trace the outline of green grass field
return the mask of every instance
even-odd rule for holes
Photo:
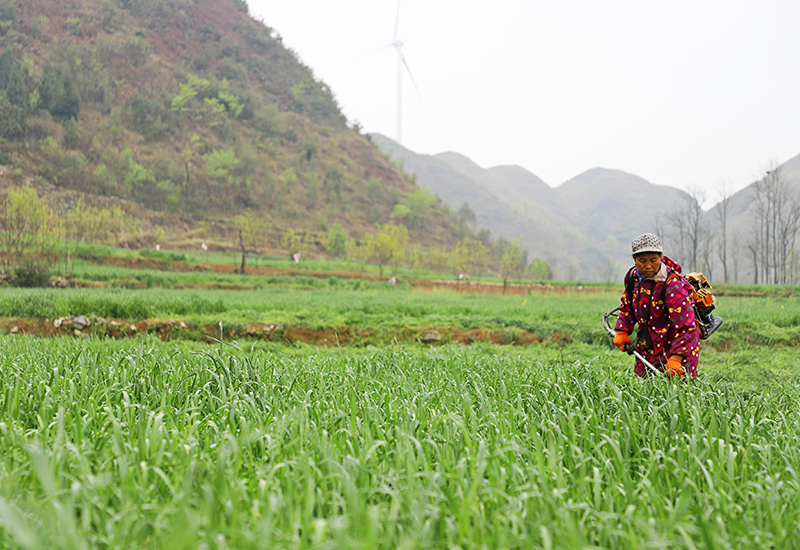
[[[567,294],[534,292],[528,295],[459,294],[448,291],[421,292],[375,283],[355,289],[351,286],[340,286],[336,279],[312,279],[323,282],[322,286],[300,289],[278,286],[241,291],[197,289],[132,289],[112,288],[90,289],[5,289],[0,295],[0,317],[43,318],[51,319],[72,315],[82,315],[135,320],[150,318],[180,318],[200,323],[240,324],[261,322],[310,327],[338,327],[381,328],[406,326],[469,329],[486,328],[494,330],[517,329],[544,337],[557,333],[570,335],[573,342],[611,346],[600,326],[602,314],[618,305],[621,289],[606,291],[592,288]],[[737,351],[752,346],[794,346],[800,344],[800,297],[725,297],[719,299],[718,312],[726,322],[708,343],[720,350]]]
[[[724,298],[718,308],[726,323],[701,351],[701,377],[689,384],[634,378],[629,357],[617,351],[599,325],[602,313],[617,305],[618,291],[505,297],[437,292],[425,293],[388,287],[356,289],[331,287],[323,289],[266,288],[253,291],[81,289],[51,291],[5,290],[0,295],[0,316],[52,318],[80,314],[127,318],[175,316],[227,323],[253,321],[320,326],[391,327],[401,325],[512,329],[573,335],[571,340],[549,340],[532,346],[448,345],[428,347],[418,344],[337,348],[248,340],[236,342],[163,341],[147,335],[127,339],[0,336],[0,547],[19,548],[787,548],[800,547],[800,380],[796,350],[800,304],[796,298]]]

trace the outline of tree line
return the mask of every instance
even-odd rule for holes
[[[60,212],[53,209],[40,199],[35,189],[26,186],[17,188],[9,188],[0,216],[0,264],[6,273],[12,272],[22,286],[40,286],[56,266],[61,266],[63,275],[72,276],[75,260],[79,252],[78,248],[82,242],[105,243],[119,246],[127,236],[139,237],[143,226],[142,220],[129,214],[121,206],[97,207],[87,205],[82,198],[77,198],[68,211]]]
[[[800,223],[800,191],[791,185],[780,166],[773,163],[747,191],[747,204],[739,209],[749,209],[748,217],[742,219],[740,211],[734,212],[732,185],[726,181],[721,182],[717,190],[718,203],[711,212],[704,212],[701,205],[709,198],[706,192],[698,188],[690,189],[683,203],[676,206],[656,222],[656,231],[665,236],[676,256],[682,260],[686,271],[701,271],[721,282],[764,284],[797,284],[800,280],[800,254],[796,247]]]
[[[313,255],[377,265],[381,277],[386,270],[395,275],[400,267],[475,277],[487,275],[500,276],[506,281],[510,278],[545,280],[552,277],[550,266],[542,260],[529,261],[521,238],[492,240],[488,230],[478,232],[478,237],[464,236],[452,247],[426,246],[411,242],[406,224],[390,222],[375,225],[375,230],[353,239],[341,224],[335,223],[327,231],[309,231],[302,229],[273,227],[268,216],[251,208],[234,217],[232,230],[224,231],[220,245],[227,249],[238,249],[242,254],[241,273],[247,273],[246,259],[251,256],[257,263],[258,255],[279,248],[290,257],[305,258]],[[76,257],[80,256],[81,243],[109,244],[115,246],[157,245],[166,241],[167,233],[159,226],[145,234],[146,222],[128,212],[119,205],[99,207],[89,205],[81,197],[74,199],[68,210],[56,211],[40,198],[33,187],[10,188],[0,213],[0,264],[5,272],[15,276],[23,286],[40,286],[55,270],[68,277],[73,276]],[[204,223],[206,235],[211,232],[209,225]]]
[[[342,224],[336,223],[328,231],[311,231],[289,228],[280,231],[280,245],[290,258],[305,258],[312,254],[324,253],[330,258],[338,258],[378,266],[381,278],[387,272],[395,275],[401,267],[445,273],[450,272],[453,276],[478,277],[486,275],[500,275],[506,282],[509,278],[545,280],[552,278],[552,269],[543,259],[529,262],[527,251],[522,246],[521,237],[509,240],[501,237],[494,242],[485,243],[477,238],[464,237],[452,247],[425,246],[410,241],[408,229],[405,225],[389,222],[376,225],[376,230],[366,234],[359,239],[351,238]],[[236,217],[237,227],[241,235],[242,255],[255,254],[269,239],[270,227],[262,219],[251,213]]]

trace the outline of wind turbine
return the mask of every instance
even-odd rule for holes
[[[385,47],[394,46],[397,56],[397,131],[396,140],[399,145],[401,143],[402,131],[402,69],[404,65],[418,96],[421,100],[421,95],[407,62],[402,52],[403,42],[398,39],[399,16],[400,10],[400,0],[398,0],[396,19],[393,42]]]

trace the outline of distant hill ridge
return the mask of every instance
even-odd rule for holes
[[[377,133],[372,139],[454,209],[459,209],[465,202],[476,213],[479,223],[496,234],[511,238],[522,236],[530,257],[549,261],[557,279],[617,280],[631,264],[629,242],[642,232],[658,232],[663,238],[666,252],[685,264],[684,268],[704,270],[708,275],[720,274],[725,281],[721,257],[726,256],[729,282],[751,282],[757,280],[753,268],[753,251],[758,249],[760,240],[755,236],[757,216],[758,203],[755,182],[730,196],[727,219],[727,234],[721,235],[721,204],[699,214],[695,229],[677,227],[675,215],[683,216],[686,224],[694,199],[683,190],[651,183],[638,176],[617,169],[593,168],[552,189],[535,175],[518,166],[501,166],[484,169],[459,153],[447,152],[430,156],[413,153]],[[800,154],[779,166],[774,166],[761,177],[777,172],[787,187],[782,221],[776,223],[791,224],[793,207],[800,211]],[[800,262],[797,266],[783,279],[800,281]],[[693,257],[687,252],[694,237],[697,241],[697,252]],[[800,249],[794,249],[789,259],[800,256]],[[789,234],[787,246],[795,241]]]
[[[557,278],[592,279],[616,277],[630,263],[629,242],[642,232],[655,230],[656,221],[654,214],[656,205],[665,211],[687,197],[682,190],[652,184],[643,179],[619,170],[596,168],[583,173],[555,188],[549,186],[537,176],[518,166],[500,166],[487,169],[481,168],[465,156],[450,152],[430,156],[416,154],[400,146],[384,136],[373,134],[372,139],[388,153],[403,164],[405,170],[416,174],[420,183],[424,183],[456,210],[465,202],[474,210],[481,225],[490,229],[494,234],[512,238],[521,235],[530,257],[543,259],[550,263]]]

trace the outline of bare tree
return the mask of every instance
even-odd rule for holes
[[[759,278],[759,248],[756,234],[752,236],[754,237],[749,241],[748,240],[747,248],[753,263],[753,271],[754,275],[753,284],[758,284]]]
[[[655,216],[654,226],[655,234],[660,236],[663,239],[669,235],[669,232],[664,224],[669,222],[666,222],[663,218],[660,211],[656,211]]]
[[[732,256],[731,256],[734,279],[734,283],[738,284],[739,272],[741,249],[741,234],[738,229],[734,231],[731,244]]]
[[[797,249],[792,249],[789,253],[788,270],[789,268],[789,278],[787,282],[789,284],[797,284],[800,279],[800,255]]]
[[[658,234],[670,239],[673,258],[680,259],[681,263],[685,263],[689,255],[685,241],[686,229],[686,223],[682,204],[676,205],[672,210],[667,213],[665,222],[657,219]]]
[[[708,225],[704,225],[700,238],[700,246],[698,254],[698,263],[694,268],[704,273],[709,280],[713,280],[713,275],[714,263],[713,259],[716,239],[715,233],[710,229]]]
[[[797,193],[789,193],[788,199],[781,209],[778,228],[777,226],[779,253],[780,264],[779,281],[782,284],[789,284],[793,282],[795,269],[793,258],[795,254],[795,247],[798,231],[800,228],[800,198],[798,198]]]
[[[697,186],[692,186],[688,191],[682,202],[674,207],[667,217],[673,231],[673,235],[677,243],[680,256],[688,268],[687,271],[698,269],[705,244],[709,236],[709,230],[704,220],[702,206],[707,197],[705,192]]]
[[[724,179],[720,181],[717,190],[719,201],[715,209],[715,215],[720,225],[720,230],[718,238],[717,254],[723,269],[723,281],[727,283],[729,281],[728,264],[728,218],[730,209],[730,205],[733,194],[733,186],[730,180]]]
[[[755,184],[755,194],[753,210],[753,238],[748,246],[755,262],[754,269],[758,272],[763,283],[779,284],[788,282],[793,279],[791,257],[800,227],[800,198],[792,191],[779,166],[773,162],[761,178]],[[760,277],[756,275],[756,283]]]

